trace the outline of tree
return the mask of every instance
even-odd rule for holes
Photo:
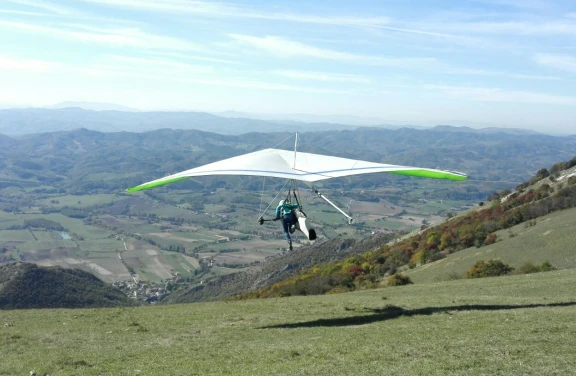
[[[479,278],[499,276],[508,274],[515,269],[499,260],[490,260],[486,262],[479,260],[467,271],[466,276],[468,278]]]
[[[401,274],[395,274],[388,277],[387,281],[387,285],[390,286],[400,286],[404,285],[413,284],[413,283],[410,278],[411,277]]]
[[[526,274],[542,272],[551,271],[557,269],[555,267],[551,265],[549,261],[545,261],[540,265],[535,265],[531,262],[527,262],[520,267],[517,272],[517,274]]]

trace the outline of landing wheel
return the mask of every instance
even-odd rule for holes
[[[315,240],[316,238],[316,233],[314,229],[310,229],[309,232],[309,240]]]

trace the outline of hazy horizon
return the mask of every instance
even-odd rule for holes
[[[407,3],[400,1],[337,1],[280,3],[249,0],[226,2],[179,0],[7,0],[0,4],[0,39],[5,47],[0,55],[1,102],[40,107],[67,101],[111,103],[140,110],[182,110],[215,113],[229,111],[274,115],[289,114],[373,118],[392,124],[441,124],[460,121],[560,134],[574,133],[576,129],[576,47],[576,3],[570,1],[518,0],[489,0],[447,1],[439,8],[423,0]]]
[[[454,119],[445,121],[389,121],[382,119],[343,114],[294,114],[252,113],[234,111],[214,112],[183,110],[154,110],[146,111],[110,103],[96,102],[78,102],[69,101],[47,106],[38,106],[12,105],[0,103],[0,110],[15,110],[38,109],[56,110],[78,108],[97,112],[102,111],[112,111],[142,113],[148,112],[153,113],[161,112],[174,113],[204,113],[223,118],[242,118],[269,121],[273,123],[299,124],[298,127],[308,124],[316,127],[320,124],[326,124],[323,130],[343,130],[342,126],[351,128],[358,127],[379,127],[389,129],[399,129],[404,127],[416,129],[431,129],[435,127],[449,126],[459,128],[466,128],[477,130],[491,131],[495,129],[507,129],[511,131],[530,132],[556,136],[569,136],[576,135],[576,130],[566,132],[540,131],[519,127],[515,127],[504,124],[496,124]],[[166,123],[163,127],[171,128]],[[297,131],[303,131],[300,127]],[[333,124],[332,129],[329,124]]]

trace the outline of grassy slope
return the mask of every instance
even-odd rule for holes
[[[572,269],[529,275],[434,283],[333,295],[165,306],[79,310],[50,310],[0,311],[1,362],[0,375],[28,374],[31,369],[42,375],[212,375],[216,374],[245,375],[374,375],[383,374],[406,375],[510,375],[573,374],[576,370],[576,301],[574,294],[576,271]]]
[[[454,253],[443,259],[416,268],[407,272],[412,280],[417,283],[448,279],[451,274],[463,277],[468,269],[478,260],[500,259],[505,263],[517,268],[527,262],[539,264],[547,260],[554,266],[560,269],[571,268],[576,268],[576,254],[573,249],[576,242],[576,208],[555,212],[538,218],[535,225],[531,226],[524,222],[509,229],[496,232],[499,241],[494,244],[479,248],[473,247]]]

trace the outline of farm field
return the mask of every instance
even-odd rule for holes
[[[5,325],[0,330],[3,346],[0,373],[10,375],[27,374],[32,370],[40,375],[183,375],[229,374],[240,375],[371,375],[380,374],[409,375],[530,375],[573,374],[576,370],[576,303],[573,292],[576,287],[576,269],[537,274],[419,284],[329,295],[180,305],[101,309],[1,311],[0,318]]]
[[[0,211],[0,248],[5,250],[0,256],[0,263],[12,260],[31,261],[43,265],[75,266],[88,269],[106,282],[136,278],[143,280],[158,281],[168,279],[176,273],[186,278],[197,276],[198,282],[203,278],[240,271],[263,262],[269,257],[286,250],[287,246],[283,236],[280,223],[267,222],[262,226],[257,223],[258,214],[274,197],[267,194],[262,198],[253,192],[234,192],[217,188],[208,194],[177,190],[167,191],[160,189],[149,195],[144,193],[132,194],[72,195],[44,194],[20,212],[9,213]],[[419,229],[424,219],[431,221],[442,219],[425,206],[420,210],[417,204],[401,215],[402,208],[388,201],[367,202],[351,199],[345,195],[335,198],[335,202],[348,204],[357,224],[348,225],[345,218],[310,191],[304,189],[300,196],[309,218],[310,227],[317,229],[319,240],[343,236],[358,238],[377,231],[410,231]],[[62,227],[66,231],[58,231],[29,227],[26,222],[44,220]],[[295,247],[305,246],[311,243],[297,232],[293,237]],[[274,216],[276,199],[265,214],[266,218]],[[187,204],[190,200],[201,203],[202,210],[191,210],[199,204]]]

